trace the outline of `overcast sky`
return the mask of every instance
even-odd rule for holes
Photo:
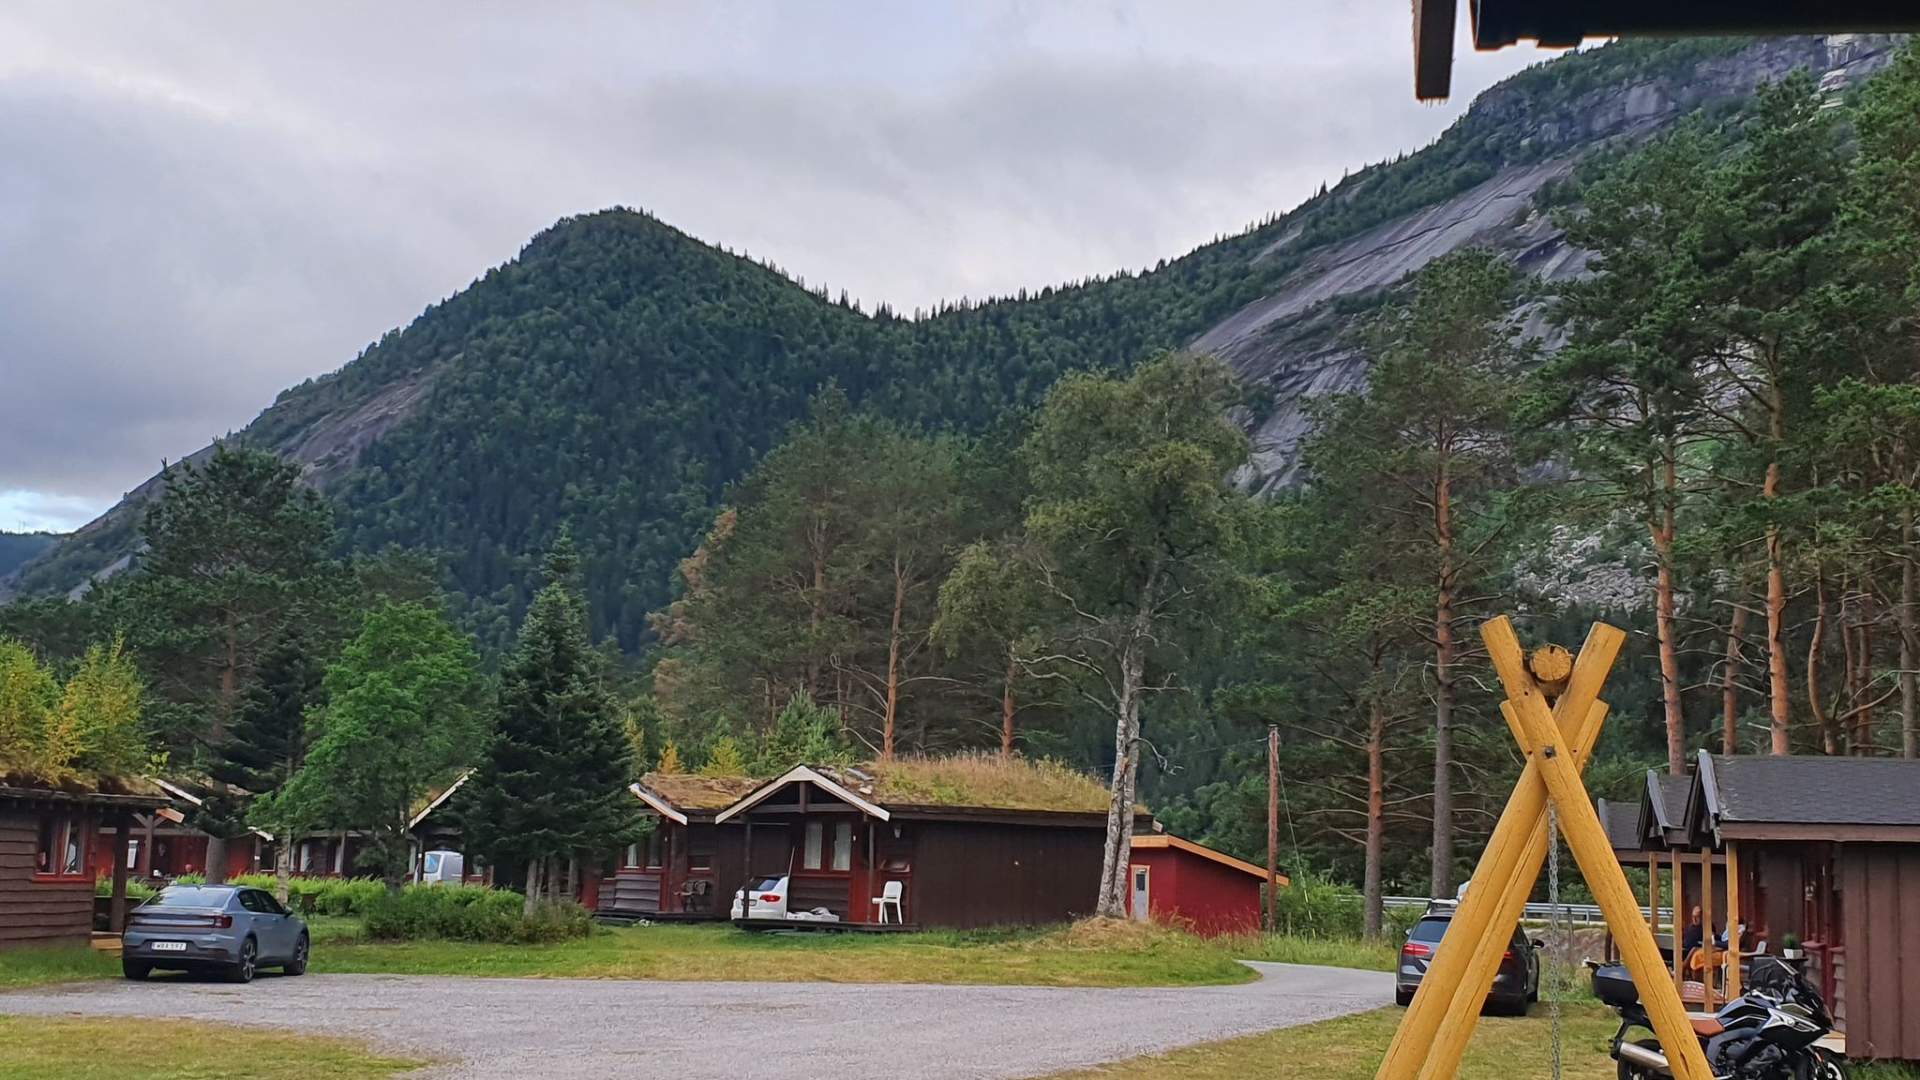
[[[560,216],[622,204],[646,208],[694,236],[773,260],[793,274],[903,309],[1150,264],[1295,204],[1344,170],[1429,142],[1487,85],[1543,57],[1531,47],[1460,58],[1450,105],[1413,102],[1407,0],[1255,0],[1243,3],[841,3],[291,4],[8,0],[0,19],[0,529],[76,527],[170,460],[246,423],[284,387],[343,365],[368,343],[469,282]]]

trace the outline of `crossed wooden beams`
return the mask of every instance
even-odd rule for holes
[[[1537,653],[1535,678],[1509,620],[1502,615],[1482,625],[1482,637],[1508,697],[1500,709],[1526,757],[1525,766],[1466,892],[1377,1073],[1376,1080],[1449,1080],[1454,1077],[1514,930],[1545,862],[1548,842],[1547,800],[1552,799],[1561,831],[1614,936],[1677,1080],[1714,1080],[1656,944],[1580,778],[1609,709],[1598,696],[1625,640],[1622,630],[1597,622],[1568,671],[1564,651]]]

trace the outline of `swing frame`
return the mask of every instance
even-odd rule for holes
[[[1545,665],[1554,681],[1543,685],[1531,669],[1509,618],[1500,615],[1482,625],[1481,635],[1507,696],[1500,710],[1527,761],[1460,903],[1376,1075],[1376,1080],[1449,1080],[1456,1075],[1505,950],[1545,862],[1549,845],[1547,803],[1552,802],[1561,832],[1616,941],[1677,1080],[1713,1080],[1712,1073],[1656,943],[1580,778],[1609,709],[1598,697],[1626,639],[1622,630],[1596,621],[1562,684],[1557,677],[1564,665],[1558,658]]]

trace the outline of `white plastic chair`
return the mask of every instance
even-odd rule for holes
[[[888,907],[891,906],[894,916],[893,921],[897,924],[905,922],[902,913],[903,882],[896,880],[885,882],[882,895],[871,899],[872,904],[878,908],[878,922],[885,925],[888,921],[887,916]]]

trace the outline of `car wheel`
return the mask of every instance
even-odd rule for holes
[[[304,975],[307,969],[309,950],[309,940],[307,934],[302,934],[297,943],[293,956],[289,962],[283,966],[283,973],[289,976],[297,976]]]
[[[122,966],[124,978],[133,981],[146,981],[151,972],[151,967],[147,964],[123,958]]]
[[[1415,991],[1400,989],[1396,989],[1395,996],[1395,1001],[1398,1006],[1402,1007],[1406,1007],[1410,1005],[1414,996]]]
[[[256,940],[249,936],[242,943],[239,960],[228,970],[229,981],[240,983],[248,983],[253,980],[257,971],[258,952]]]

